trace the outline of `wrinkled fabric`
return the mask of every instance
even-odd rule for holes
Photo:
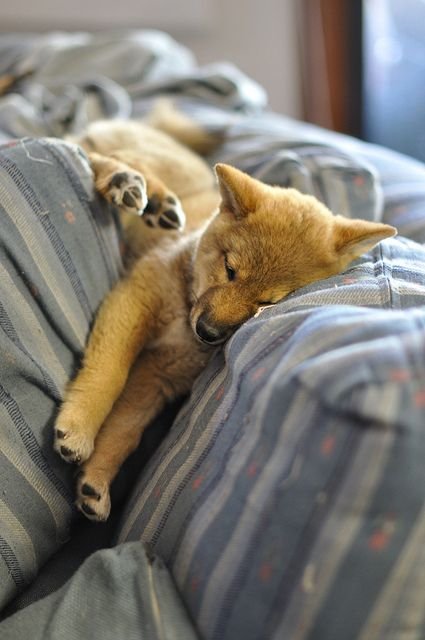
[[[48,597],[11,616],[0,625],[1,640],[78,640],[93,638],[108,640],[146,638],[150,640],[195,640],[198,636],[183,606],[167,569],[159,558],[150,553],[141,543],[131,543],[98,552],[89,557],[68,583]]]
[[[100,302],[119,278],[121,265],[118,237],[112,211],[94,191],[91,170],[85,157],[77,147],[55,140],[43,139],[38,141],[26,139],[0,147],[0,351],[2,364],[0,374],[0,609],[33,582],[40,568],[69,538],[71,523],[77,513],[73,503],[73,469],[63,464],[53,450],[53,421],[67,383],[80,360],[93,319]]]
[[[185,602],[203,637],[212,640],[287,638],[333,640],[423,637],[424,591],[420,588],[424,563],[425,521],[425,357],[425,247],[404,239],[392,239],[355,262],[345,273],[305,287],[243,325],[202,374],[169,434],[141,476],[123,516],[118,541],[141,540],[149,544],[167,563]]]
[[[0,75],[7,74],[14,75],[19,79],[8,95],[0,97],[0,137],[46,136],[63,136],[81,131],[88,123],[101,118],[127,118],[139,113],[134,107],[140,101],[160,94],[174,96],[184,95],[232,109],[257,110],[266,106],[266,96],[261,87],[230,64],[217,64],[198,68],[190,51],[163,33],[154,31],[120,31],[95,34],[81,33],[73,34],[57,33],[23,38],[19,35],[0,37]]]

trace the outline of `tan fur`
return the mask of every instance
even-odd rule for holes
[[[0,96],[7,92],[13,85],[16,81],[16,77],[8,74],[4,74],[6,75],[0,76]]]
[[[130,121],[110,120],[98,121],[90,125],[84,134],[72,139],[85,149],[89,156],[94,151],[104,156],[118,158],[135,169],[148,172],[156,177],[171,192],[177,195],[187,216],[187,231],[196,228],[207,219],[218,205],[219,199],[215,177],[209,166],[197,151],[209,151],[219,144],[222,137],[205,133],[198,126],[176,110],[167,101],[160,101],[147,119],[143,121]]]
[[[103,302],[87,346],[82,369],[69,387],[55,426],[55,448],[65,460],[82,464],[77,486],[77,506],[92,520],[105,520],[110,512],[109,487],[124,460],[137,445],[146,426],[168,401],[189,391],[195,378],[206,364],[214,350],[263,305],[277,302],[299,287],[340,272],[357,256],[371,248],[382,239],[394,235],[395,229],[386,225],[336,217],[314,198],[290,189],[268,186],[227,165],[220,164],[216,167],[220,196],[220,209],[209,216],[219,199],[211,171],[201,158],[163,134],[139,123],[110,122],[93,125],[80,141],[91,156],[97,188],[108,197],[110,181],[115,172],[136,171],[143,173],[143,189],[177,195],[186,209],[190,203],[189,226],[193,227],[208,214],[210,219],[199,228],[182,234],[149,229],[135,216],[125,212],[128,238],[138,237],[135,250],[150,247]],[[172,119],[167,131],[173,131]]]

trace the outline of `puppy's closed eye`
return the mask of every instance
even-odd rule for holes
[[[225,268],[228,280],[231,281],[235,280],[236,276],[236,271],[233,267],[232,268],[228,262],[227,256],[225,256],[224,265],[225,263]]]

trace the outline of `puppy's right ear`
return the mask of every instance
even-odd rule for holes
[[[221,197],[220,211],[233,214],[237,219],[241,219],[251,212],[255,211],[262,187],[261,183],[243,172],[229,165],[220,163],[214,166],[218,181]]]

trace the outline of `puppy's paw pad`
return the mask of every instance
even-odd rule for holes
[[[96,511],[88,504],[84,502],[80,504],[80,510],[88,517],[91,519],[98,520],[98,517]]]
[[[105,193],[105,197],[115,205],[128,211],[140,215],[143,213],[148,201],[147,199],[146,184],[144,177],[140,174],[135,172],[124,172],[115,173],[110,180]]]
[[[93,439],[84,434],[74,432],[63,427],[55,427],[54,444],[54,449],[66,462],[74,464],[79,464],[89,458],[93,450],[94,444]]]
[[[143,216],[143,219],[148,226],[172,230],[179,230],[184,228],[186,217],[180,202],[176,196],[168,195],[162,198],[157,194],[153,194],[148,200]]]
[[[101,522],[107,520],[110,512],[111,505],[108,485],[103,482],[99,482],[92,479],[91,481],[83,472],[78,481],[76,506],[87,518],[93,521]]]
[[[81,488],[81,493],[83,496],[87,496],[93,498],[98,501],[101,499],[101,494],[94,488],[89,484],[88,483],[84,483]]]

